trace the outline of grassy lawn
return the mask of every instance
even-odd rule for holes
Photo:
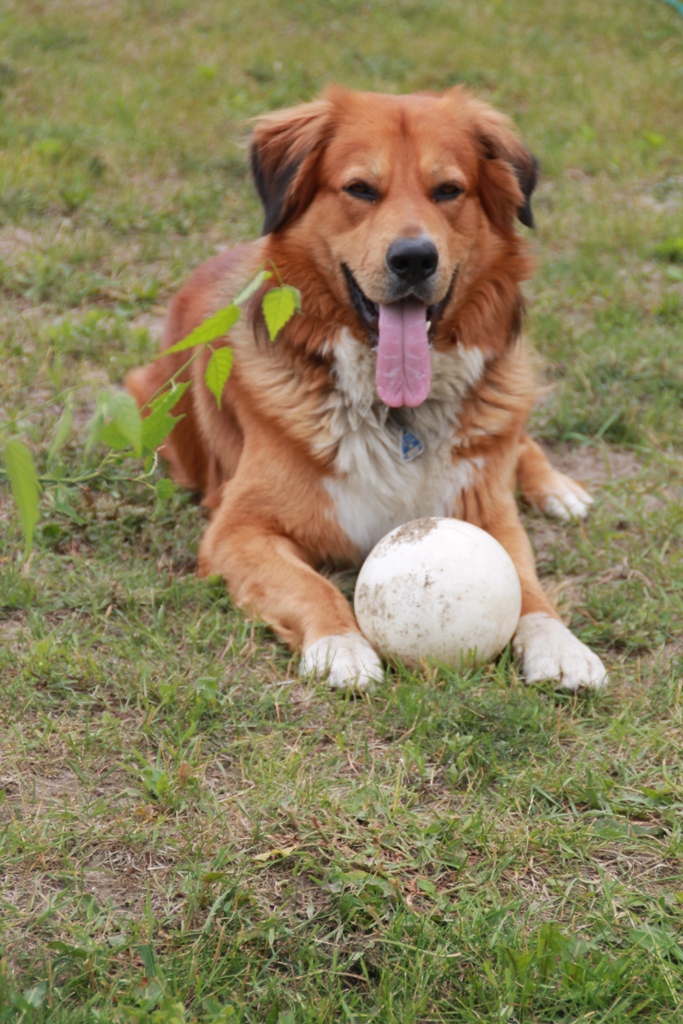
[[[557,465],[588,484],[597,502],[586,524],[561,526],[527,515],[543,578],[574,631],[606,660],[613,683],[603,695],[577,698],[522,684],[508,657],[475,675],[430,669],[412,676],[391,673],[373,697],[353,700],[296,680],[296,663],[270,632],[233,609],[221,583],[195,577],[196,550],[207,515],[182,490],[140,483],[134,461],[106,477],[44,490],[35,548],[26,563],[18,517],[0,475],[0,1021],[263,1024],[470,1022],[680,1022],[683,1011],[683,161],[683,17],[660,1],[520,0],[287,0],[1,0],[0,16],[0,442],[17,437],[31,446],[41,473],[62,479],[91,473],[102,453],[83,449],[96,392],[154,353],[165,305],[193,267],[224,245],[257,235],[262,220],[245,165],[246,118],[312,96],[328,81],[387,91],[443,88],[462,80],[514,118],[544,170],[535,207],[538,274],[528,287],[528,328],[546,387],[533,424]],[[75,431],[49,464],[47,454],[68,395],[73,403]]]

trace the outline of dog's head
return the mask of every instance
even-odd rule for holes
[[[257,122],[251,145],[252,170],[266,213],[264,232],[285,235],[307,251],[341,302],[351,302],[370,342],[379,341],[378,361],[415,362],[415,379],[424,378],[428,361],[428,341],[452,296],[457,277],[463,268],[474,266],[513,235],[515,218],[532,227],[530,199],[537,177],[536,160],[520,142],[507,119],[458,86],[441,95],[421,94],[399,97],[349,91],[333,86],[317,101],[265,116]],[[425,383],[406,388],[406,374],[393,390],[378,371],[378,390],[388,404],[420,404]]]

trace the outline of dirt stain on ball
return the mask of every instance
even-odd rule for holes
[[[397,529],[384,540],[383,544],[386,552],[395,546],[400,546],[406,543],[416,543],[422,539],[438,527],[439,518],[428,517],[410,521]]]

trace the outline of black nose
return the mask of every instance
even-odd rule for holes
[[[438,252],[435,245],[427,238],[402,238],[395,241],[387,251],[386,262],[391,271],[408,284],[416,285],[428,279],[436,271],[438,264]]]

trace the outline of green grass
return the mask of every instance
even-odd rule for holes
[[[97,456],[82,449],[96,391],[154,353],[162,309],[192,268],[220,246],[256,235],[262,219],[244,165],[245,118],[313,96],[328,81],[390,91],[442,88],[461,80],[514,117],[545,171],[535,202],[537,275],[528,288],[528,327],[547,387],[533,423],[558,464],[588,481],[597,503],[587,523],[563,527],[527,516],[542,576],[574,630],[606,659],[613,685],[598,697],[574,698],[522,685],[509,659],[469,677],[436,668],[411,676],[391,673],[373,698],[350,700],[296,680],[296,664],[268,630],[237,613],[219,583],[196,579],[194,558],[206,515],[185,492],[135,484],[133,462],[114,478],[84,481],[69,500],[54,487],[44,493],[35,550],[26,564],[17,516],[7,495],[0,491],[0,1022],[215,1022],[432,1024],[680,1021],[683,1010],[683,469],[682,456],[683,21],[664,2],[418,2],[173,0],[6,0],[0,8],[0,336],[3,435],[28,442],[42,471],[66,393],[72,393],[77,432],[48,469],[54,476],[86,474]]]

